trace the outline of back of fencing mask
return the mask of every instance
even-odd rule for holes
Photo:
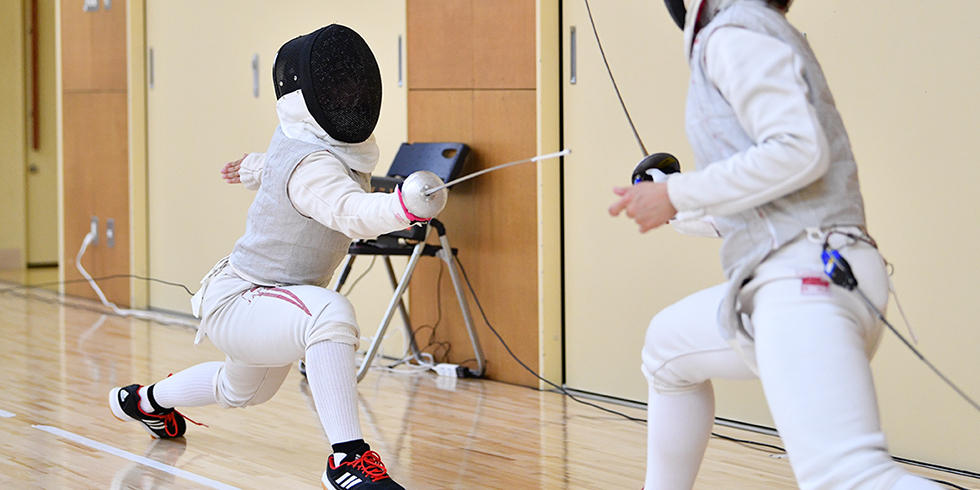
[[[686,13],[687,12],[684,4],[684,0],[665,0],[666,6],[670,15],[679,28],[684,29]]]
[[[277,99],[300,88],[306,105],[313,118],[330,137],[346,143],[359,143],[368,139],[376,126],[380,113],[382,93],[381,75],[377,62],[370,48],[361,36],[346,26],[331,24],[306,35],[295,38],[284,44],[277,53],[273,68],[273,81]]]
[[[665,0],[666,7],[671,17],[680,29],[684,30],[687,11],[684,4],[684,0]],[[782,10],[783,12],[787,11],[793,0],[765,0],[770,6]],[[692,9],[700,9],[702,4],[710,4],[710,0],[693,0]],[[732,0],[727,1],[717,0],[714,3],[718,5],[723,5],[727,3],[732,3]]]

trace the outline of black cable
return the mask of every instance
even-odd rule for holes
[[[515,354],[490,322],[483,307],[478,298],[466,272],[465,268],[457,256],[454,256],[472,297],[478,308],[485,323],[508,353],[518,364],[535,377],[549,385],[578,403],[598,409],[605,412],[619,416],[634,422],[647,423],[646,419],[633,416],[579,399],[564,388],[544,378],[528,366]],[[778,452],[768,454],[786,454],[786,450],[780,446],[763,442],[737,438],[717,433],[711,432],[711,436],[750,447],[754,446],[771,449]],[[947,481],[929,478],[932,481],[957,489],[968,490]],[[896,461],[911,464],[910,460],[905,460],[893,457]]]
[[[439,341],[435,340],[436,329],[440,325],[443,315],[441,297],[441,281],[445,268],[444,263],[440,261],[440,267],[436,278],[435,295],[437,303],[437,316],[435,321],[431,324],[424,324],[416,328],[412,333],[413,339],[418,346],[418,341],[417,337],[418,333],[427,328],[431,330],[427,344],[423,347],[419,348],[420,353],[431,347],[436,346],[430,354],[433,356],[434,362],[438,363],[441,356],[443,362],[446,361],[452,346],[450,342],[446,341]],[[436,354],[440,348],[446,349],[440,356]]]
[[[456,261],[471,294],[480,312],[485,323],[508,353],[518,364],[535,377],[558,390],[573,400],[611,414],[617,415],[634,422],[647,422],[642,418],[633,417],[627,414],[603,407],[580,399],[569,392],[563,387],[552,382],[544,378],[528,366],[517,356],[513,352],[488,319],[485,311],[481,304],[469,279],[465,269],[457,255],[453,255]]]
[[[132,274],[115,274],[91,278],[93,281],[97,281],[121,278],[132,278],[149,281],[182,288],[191,296],[194,294],[187,286],[180,283],[168,281],[160,279]],[[83,282],[88,282],[88,279],[83,278],[60,281],[53,281],[44,283],[26,284],[0,289],[0,293],[18,290],[40,288],[50,286]]]
[[[935,479],[933,478],[927,478],[930,480],[937,483],[948,486],[955,489],[962,490],[970,490],[966,488],[947,481]]]
[[[823,242],[821,258],[825,266],[825,273],[834,284],[847,290],[856,292],[865,303],[896,337],[944,382],[975,409],[980,412],[980,405],[935,366],[908,340],[891,324],[885,316],[860,288],[858,281],[848,261],[841,255],[840,251],[830,245],[830,237],[834,235],[842,235],[849,238],[853,241],[864,241],[877,249],[877,245],[873,239],[863,237],[839,230],[830,230],[826,235]]]
[[[734,437],[721,434],[715,432],[711,432],[711,435],[717,438],[730,441],[741,445],[745,445],[751,449],[763,451],[771,455],[779,455],[786,454],[786,450],[780,446],[752,440],[736,438]],[[778,452],[774,453],[759,448],[759,447],[772,449]],[[754,446],[760,446],[758,447],[752,447]]]
[[[601,43],[591,11],[588,0],[584,0],[590,22],[602,59],[615,91],[617,97],[625,114],[631,129],[644,157],[648,156],[647,150],[640,137],[623,99],[608,62]]]
[[[368,266],[350,285],[346,293],[342,295],[347,296],[352,292],[354,288],[371,270],[375,264],[376,260],[378,256],[374,255],[371,261]]]

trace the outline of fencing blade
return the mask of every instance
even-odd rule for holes
[[[537,156],[530,158],[506,163],[487,168],[450,181],[436,187],[428,189],[422,195],[429,196],[441,190],[490,172],[517,165],[560,157],[570,154],[570,149],[565,149],[561,151]]]

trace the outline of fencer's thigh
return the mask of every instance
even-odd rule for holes
[[[251,287],[230,299],[207,318],[206,332],[211,341],[231,359],[248,365],[272,367],[285,365],[300,359],[308,346],[320,341],[331,341],[357,346],[359,334],[352,305],[345,297],[331,290],[311,285],[282,287]]]
[[[243,407],[249,405],[256,405],[269,400],[276,393],[291,369],[292,364],[275,367],[257,367],[242,363],[229,358],[218,371],[216,383],[217,400],[219,404],[225,407]]]
[[[754,296],[755,308],[752,317],[755,333],[755,352],[760,378],[773,418],[789,452],[792,465],[801,488],[885,488],[901,476],[889,458],[880,425],[869,359],[881,330],[866,307],[853,293],[835,286],[822,295],[814,295],[801,291],[801,280],[788,279],[771,282],[761,287]],[[869,280],[866,287],[875,288],[873,281]]]
[[[699,291],[664,309],[653,318],[648,328],[642,354],[644,373],[658,392],[682,391],[696,388],[700,384],[712,378],[743,379],[752,378],[754,374],[741,357],[721,335],[717,319],[717,311],[727,288],[727,284],[720,284],[713,287]],[[751,350],[751,346],[745,343],[744,350]]]

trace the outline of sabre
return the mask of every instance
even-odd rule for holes
[[[530,158],[506,163],[498,165],[472,173],[450,181],[438,186],[425,190],[422,194],[425,196],[429,196],[443,189],[484,174],[504,168],[521,164],[556,158],[570,154],[570,149],[565,149],[561,151],[537,156]]]

